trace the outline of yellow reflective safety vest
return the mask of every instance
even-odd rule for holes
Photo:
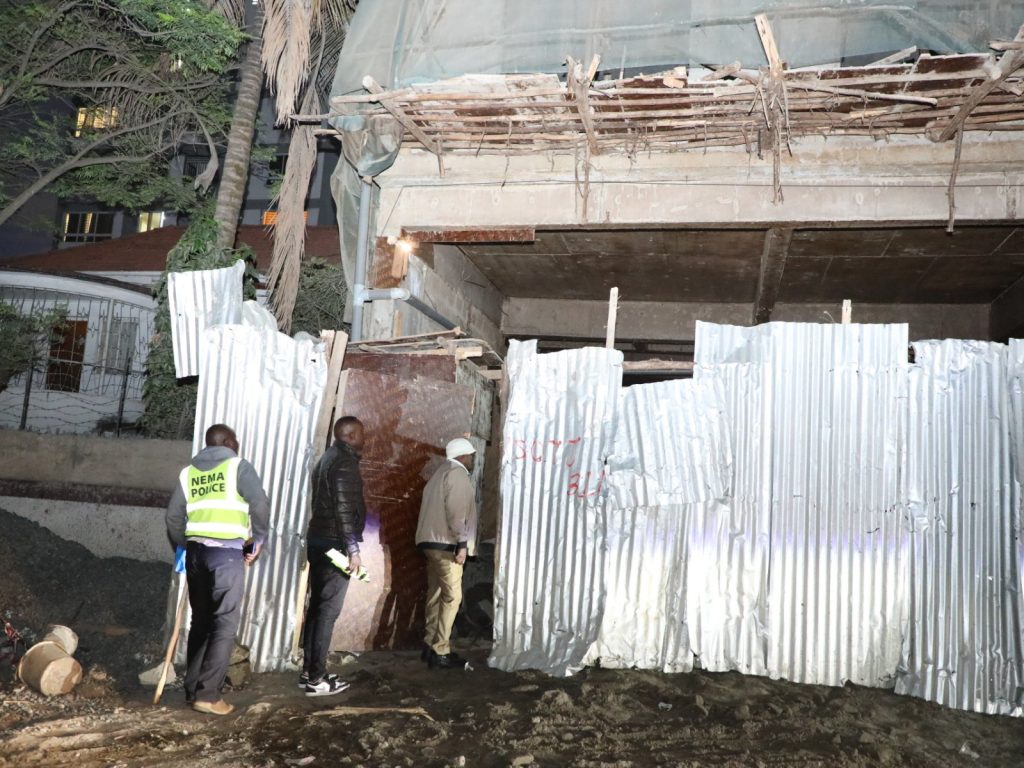
[[[187,519],[185,536],[217,539],[247,539],[249,535],[249,505],[237,491],[237,475],[241,458],[233,457],[208,470],[201,470],[190,464],[180,473],[180,481],[185,495]]]

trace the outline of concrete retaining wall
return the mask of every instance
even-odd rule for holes
[[[0,429],[0,507],[42,525],[60,537],[80,543],[99,557],[121,556],[134,559],[171,562],[172,556],[165,532],[163,511],[182,466],[190,460],[191,444],[186,441],[105,438],[81,435],[48,435]]]

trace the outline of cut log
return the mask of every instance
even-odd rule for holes
[[[36,644],[26,652],[18,666],[18,676],[22,681],[46,696],[62,695],[70,692],[82,679],[82,666],[64,650],[58,642],[46,641]]]
[[[48,634],[43,637],[41,642],[52,641],[61,646],[68,655],[74,655],[78,645],[78,637],[76,633],[68,627],[61,625],[52,625],[49,630]]]

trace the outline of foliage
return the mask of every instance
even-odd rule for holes
[[[298,292],[292,318],[291,329],[293,333],[303,331],[315,337],[319,337],[320,331],[332,329],[337,330],[349,328],[344,322],[344,313],[347,300],[347,287],[341,267],[318,259],[309,259],[302,263]]]
[[[166,159],[185,141],[205,141],[213,153],[223,139],[230,116],[228,104],[233,57],[244,36],[234,23],[199,0],[32,0],[16,3],[4,2],[4,22],[0,27],[0,137],[0,224],[33,195],[61,180],[58,194],[96,197],[113,206],[142,209],[166,198],[188,205],[189,196],[168,183]]]
[[[174,272],[221,268],[230,266],[240,259],[245,259],[247,265],[243,280],[244,299],[255,299],[255,285],[258,278],[251,249],[220,249],[216,247],[217,224],[207,207],[198,213],[177,244],[168,255],[166,268],[154,290],[157,301],[156,332],[147,360],[147,372],[143,396],[144,401],[143,430],[150,437],[181,439],[192,438],[197,390],[196,378],[177,379],[175,373],[167,289],[167,274]]]
[[[6,389],[10,380],[28,370],[45,355],[66,317],[66,310],[60,308],[41,310],[25,315],[21,314],[16,307],[0,301],[0,393]]]

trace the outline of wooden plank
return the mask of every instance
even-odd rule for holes
[[[606,330],[606,341],[605,346],[609,349],[614,349],[616,331],[619,290],[617,286],[610,289],[608,315]]]
[[[535,241],[535,228],[529,227],[457,228],[411,227],[402,227],[401,237],[417,242],[427,242],[437,244],[498,243],[527,243]]]
[[[369,75],[363,79],[363,85],[370,93],[380,96],[379,103],[390,113],[395,117],[404,128],[421,142],[425,148],[439,157],[442,151],[440,145],[424,133],[416,123],[402,111],[397,102],[386,96],[384,89]]]
[[[328,346],[328,374],[323,401],[321,407],[314,438],[314,450],[317,455],[325,449],[329,443],[329,435],[332,425],[332,414],[335,407],[340,377],[349,336],[343,331],[326,331],[321,331],[321,338]]]
[[[575,102],[577,112],[587,138],[590,150],[594,154],[598,154],[601,150],[593,120],[590,103],[589,92],[601,58],[595,55],[587,72],[582,74],[580,63],[569,57],[567,63],[568,74],[567,79],[567,85]]]
[[[917,46],[911,46],[870,63],[866,66],[873,67],[898,63],[902,62],[918,52]]]
[[[930,105],[935,106],[939,101],[935,98],[903,94],[890,94],[871,91],[866,91],[833,86],[817,83],[794,81],[787,81],[787,87],[853,97],[868,100],[888,101]]]
[[[659,360],[661,359],[649,359],[638,361],[625,361],[623,364],[623,371],[630,373],[674,373],[693,372],[695,364],[693,361]]]
[[[463,360],[473,358],[482,357],[484,354],[484,350],[483,346],[478,345],[476,346],[460,346],[456,348],[455,353],[456,360]]]
[[[753,322],[757,324],[769,322],[777,299],[793,233],[793,229],[773,228],[766,231],[762,252],[760,270],[755,303]]]
[[[769,64],[769,73],[773,78],[777,78],[781,77],[784,68],[779,53],[772,29],[766,15],[762,13],[755,16],[755,24],[764,50]]]

